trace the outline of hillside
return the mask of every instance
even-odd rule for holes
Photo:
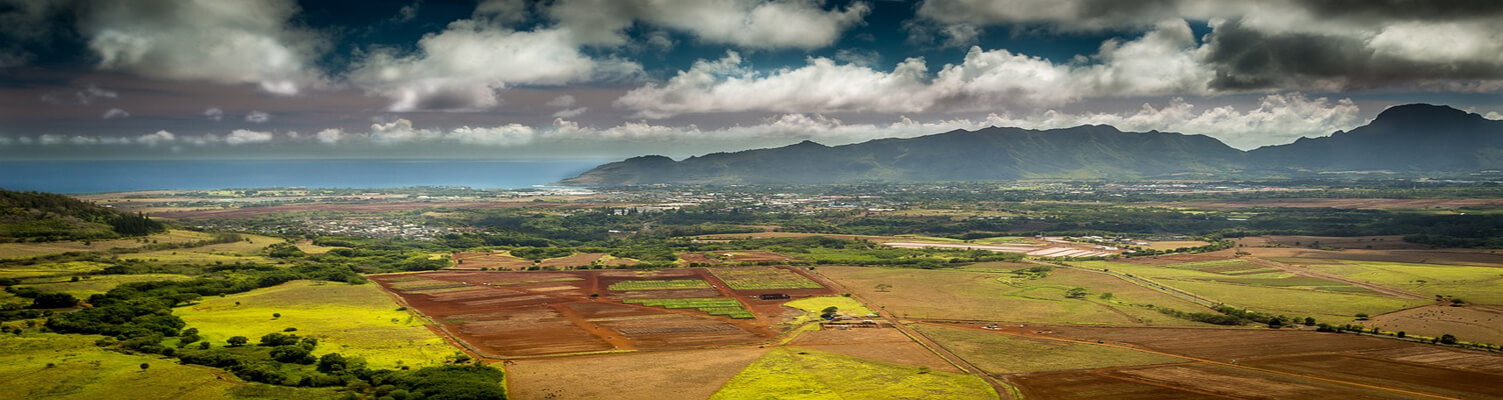
[[[1032,178],[1131,179],[1181,176],[1186,174],[1255,176],[1306,171],[1388,170],[1412,172],[1471,171],[1503,167],[1503,123],[1448,107],[1417,104],[1391,107],[1366,126],[1316,139],[1301,139],[1293,143],[1242,152],[1208,136],[1159,132],[1122,132],[1113,127],[1101,125],[1045,130],[994,127],[972,131],[960,130],[913,138],[883,139],[834,147],[807,141],[785,147],[710,154],[677,161],[661,156],[643,156],[603,165],[560,183],[570,185],[600,186],[669,183],[808,184],[821,183],[971,181],[997,181]]]
[[[125,236],[142,235],[166,230],[161,224],[146,217],[126,214],[67,196],[47,193],[0,190],[0,242],[69,240],[111,238]]]

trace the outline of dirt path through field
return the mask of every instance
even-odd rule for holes
[[[1328,273],[1300,267],[1251,256],[1241,257],[1244,260],[1298,275],[1340,282],[1363,288],[1368,290],[1403,299],[1426,299],[1427,297],[1412,292]]]
[[[1004,325],[1002,329],[986,329],[974,326],[949,324],[937,322],[917,321],[918,323],[1010,335],[1028,338],[1049,340],[1095,346],[1103,346],[1136,351],[1199,362],[1299,378],[1383,391],[1409,396],[1439,399],[1455,399],[1451,397],[1388,387],[1372,385],[1348,381],[1254,367],[1232,362],[1225,362],[1203,358],[1146,349],[1139,347],[1098,341],[1078,340],[1033,333],[1026,330],[1010,329]]]

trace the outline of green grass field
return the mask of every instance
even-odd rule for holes
[[[20,399],[165,399],[294,398],[311,400],[339,398],[333,389],[313,389],[282,387],[244,382],[227,372],[208,367],[177,364],[173,359],[143,355],[131,355],[103,350],[93,343],[102,336],[46,334],[33,333],[20,336],[6,335],[0,338],[0,381],[5,394],[0,397]],[[139,368],[142,363],[150,364],[146,371]]]
[[[679,299],[625,299],[622,303],[635,304],[652,307],[661,307],[671,309],[696,309],[711,315],[720,315],[738,319],[750,319],[756,317],[748,311],[735,299],[723,298],[683,298]]]
[[[1207,310],[1199,306],[1162,293],[1141,287],[1109,275],[1065,269],[1056,269],[1042,279],[1025,279],[1002,270],[982,270],[972,271],[861,267],[820,267],[818,271],[862,296],[866,301],[901,316],[1038,323],[1170,326],[1205,326],[1199,323],[1176,319],[1134,304],[1150,304],[1184,310]],[[1089,294],[1084,298],[1065,298],[1066,291],[1076,287],[1086,288]],[[1100,294],[1109,292],[1113,294],[1111,300],[1101,299]],[[877,285],[884,284],[892,287],[878,290]]]
[[[825,296],[821,297],[814,297],[796,300],[785,303],[784,305],[805,311],[817,313],[828,307],[832,306],[837,307],[841,314],[863,316],[874,312],[858,301],[848,297],[840,296]]]
[[[1348,261],[1342,260],[1340,264],[1312,264],[1305,267],[1346,277],[1403,289],[1422,294],[1452,296],[1469,302],[1485,304],[1503,304],[1503,290],[1498,289],[1503,282],[1503,268],[1386,262]]]
[[[163,250],[125,254],[119,256],[124,259],[135,259],[167,263],[196,263],[194,264],[249,262],[272,264],[277,262],[262,255],[264,250],[268,245],[284,242],[283,239],[266,236],[247,234],[240,234],[245,239],[237,242],[216,244],[192,248]]]
[[[345,355],[365,358],[372,367],[389,368],[405,365],[415,367],[438,364],[457,351],[424,325],[424,320],[404,311],[397,311],[399,305],[374,284],[354,285],[327,282],[296,281],[281,285],[228,296],[206,298],[197,304],[178,308],[173,311],[186,321],[188,327],[198,328],[205,339],[220,345],[231,336],[245,336],[254,340],[265,334],[296,327],[298,335],[318,338],[320,342],[315,354],[338,352]],[[281,318],[273,318],[273,313],[281,313]]]
[[[61,292],[70,294],[80,299],[85,299],[91,295],[104,293],[117,286],[126,283],[154,281],[181,280],[191,279],[187,276],[172,274],[136,274],[134,275],[89,275],[81,276],[79,281],[74,282],[68,279],[49,279],[45,281],[30,281],[20,286],[33,288],[48,292]]]
[[[87,261],[71,261],[67,262],[40,263],[29,265],[16,265],[0,267],[0,278],[28,279],[78,275],[100,270],[106,268],[109,264]]]
[[[91,241],[66,241],[35,243],[0,243],[0,258],[21,258],[78,251],[86,252],[105,251],[115,248],[138,248],[145,245],[155,243],[159,244],[188,242],[211,239],[212,235],[206,233],[182,230],[169,230],[168,232],[137,238],[131,238]]]
[[[738,290],[779,289],[821,288],[822,286],[797,273],[783,268],[767,267],[723,267],[719,268],[710,268],[709,271],[727,284],[730,288]]]
[[[1337,282],[1278,273],[1255,274],[1232,276],[1169,266],[1154,266],[1098,261],[1070,263],[1091,268],[1105,268],[1118,272],[1148,278],[1160,283],[1237,307],[1242,307],[1262,312],[1296,317],[1313,316],[1322,321],[1337,323],[1349,322],[1357,312],[1373,315],[1430,303],[1430,300],[1409,300],[1386,296],[1362,290],[1342,290],[1355,287]]]
[[[1157,364],[1185,361],[1177,358],[1119,348],[1018,337],[1001,333],[915,323],[914,328],[944,347],[990,373],[999,374]]]
[[[609,290],[622,291],[647,290],[699,289],[711,287],[706,281],[695,279],[689,280],[644,280],[622,281],[614,283],[609,286]]]
[[[711,399],[784,399],[788,398],[811,399],[998,399],[997,395],[986,382],[976,377],[860,359],[848,356],[791,347],[779,347],[771,350],[726,383]]]

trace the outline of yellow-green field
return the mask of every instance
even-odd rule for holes
[[[1330,289],[1348,285],[1314,278],[1292,277],[1285,273],[1259,273],[1236,276],[1198,270],[1202,265],[1183,267],[1176,265],[1154,266],[1101,261],[1083,261],[1070,264],[1091,268],[1104,269],[1151,279],[1156,282],[1237,307],[1249,308],[1255,311],[1299,317],[1312,316],[1323,321],[1345,324],[1357,313],[1374,315],[1430,303],[1426,300],[1401,299],[1363,290],[1350,292]]]
[[[102,336],[31,333],[20,336],[0,335],[0,383],[4,388],[1,397],[21,399],[205,399],[248,398],[285,398],[314,399],[337,398],[334,389],[309,389],[274,386],[244,382],[227,372],[207,367],[177,364],[175,360],[154,356],[125,354],[103,350],[93,344]],[[150,365],[145,371],[140,368],[142,362]]]
[[[1024,279],[1003,270],[935,270],[863,267],[820,267],[818,271],[859,294],[870,303],[902,316],[912,317],[1064,324],[1140,325],[1153,326],[1205,326],[1199,323],[1176,319],[1137,305],[1150,304],[1184,310],[1206,310],[1199,306],[1162,293],[1141,287],[1109,275],[1058,268],[1042,279]],[[1088,294],[1085,298],[1065,298],[1066,292],[1075,287],[1087,288]],[[1100,298],[1101,293],[1113,293],[1110,300]],[[877,285],[891,285],[878,291]]]
[[[1422,294],[1452,296],[1472,303],[1503,304],[1503,290],[1499,288],[1503,281],[1503,268],[1430,264],[1360,261],[1342,261],[1338,264],[1330,264],[1328,259],[1321,263],[1305,265],[1305,267],[1346,277],[1403,289]]]
[[[131,238],[93,241],[89,242],[81,241],[66,241],[35,243],[0,243],[0,258],[20,258],[79,251],[87,252],[96,251],[105,251],[114,248],[138,248],[147,244],[158,243],[179,243],[210,239],[212,235],[206,233],[182,230],[171,230],[164,233],[151,235],[141,238]]]
[[[253,341],[267,333],[280,332],[287,328],[297,328],[296,335],[318,338],[320,342],[315,354],[338,352],[347,356],[362,357],[374,368],[391,368],[404,365],[415,367],[438,364],[457,351],[424,325],[424,320],[404,311],[397,311],[398,305],[374,284],[353,285],[341,283],[306,281],[296,281],[281,285],[223,297],[206,298],[197,304],[176,309],[174,313],[186,321],[188,327],[198,328],[205,339],[220,345],[231,336],[245,336]],[[273,318],[274,313],[282,314],[280,318]]]
[[[138,282],[172,280],[182,280],[191,279],[187,276],[172,274],[136,274],[134,275],[89,275],[81,276],[79,281],[75,282],[67,279],[55,279],[51,282],[43,282],[39,283],[29,282],[22,286],[49,292],[61,292],[70,294],[80,299],[85,299],[91,295],[104,293],[115,287],[125,283]]]
[[[14,278],[18,279],[41,278],[59,276],[72,276],[100,270],[109,266],[108,264],[88,261],[71,261],[69,262],[39,263],[30,265],[19,265],[0,267],[0,278]]]
[[[276,262],[263,256],[263,251],[267,246],[286,241],[282,239],[260,235],[240,234],[244,239],[237,242],[216,244],[192,248],[162,250],[120,255],[124,259],[136,259],[167,263],[208,263],[219,262],[224,263],[245,262],[274,263]]]
[[[1020,337],[994,332],[915,323],[914,328],[947,349],[989,373],[1000,374],[1156,364],[1185,361],[1178,358],[1120,348]]]
[[[793,320],[792,324],[800,324],[820,319],[820,314],[825,308],[835,306],[840,314],[859,317],[875,313],[858,301],[848,297],[840,296],[821,296],[795,300],[783,304],[806,312]]]
[[[783,347],[770,350],[724,385],[711,399],[997,399],[997,395],[986,382],[977,377],[860,359],[843,355],[790,347]]]

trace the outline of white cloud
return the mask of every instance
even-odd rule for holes
[[[87,39],[88,47],[99,58],[99,68],[124,70],[147,77],[181,80],[199,80],[227,84],[251,83],[270,93],[290,95],[320,80],[308,64],[324,41],[311,31],[293,27],[289,22],[298,11],[297,5],[289,0],[193,1],[150,0],[122,2],[111,1],[90,3],[79,18],[79,28]]]
[[[326,144],[332,144],[340,142],[344,136],[344,132],[340,129],[332,128],[330,129],[325,129],[318,132],[315,137],[320,142]]]
[[[496,146],[512,146],[523,145],[531,142],[537,133],[533,128],[518,124],[509,124],[495,127],[481,128],[462,127],[451,131],[444,135],[444,139],[464,144]]]
[[[233,131],[223,139],[224,143],[235,145],[261,143],[269,142],[273,140],[274,134],[270,132],[260,131],[252,131],[243,129],[239,129]]]
[[[176,138],[174,134],[165,130],[159,130],[157,132],[140,136],[135,139],[136,142],[150,146],[155,146],[161,144],[169,143],[175,141]]]
[[[572,107],[576,103],[576,99],[571,95],[566,94],[554,98],[545,103],[546,106],[563,108]]]
[[[560,110],[552,114],[553,117],[560,118],[571,118],[579,116],[588,111],[588,107],[579,107],[581,108],[576,108]]]
[[[450,24],[444,32],[428,35],[419,41],[417,53],[402,56],[391,50],[374,50],[351,74],[351,79],[372,93],[392,100],[388,108],[393,111],[436,110],[481,110],[497,107],[501,102],[496,93],[513,85],[560,85],[578,82],[634,77],[642,74],[640,64],[613,58],[595,58],[582,53],[570,32],[554,29],[518,31],[473,20],[460,20]]]
[[[812,49],[825,47],[834,43],[846,29],[861,23],[872,7],[864,2],[852,3],[843,9],[823,10],[822,2],[807,0],[730,0],[673,2],[650,0],[564,0],[545,10],[559,25],[576,35],[582,43],[597,45],[622,45],[629,41],[623,32],[638,21],[654,26],[686,32],[706,43],[727,44],[744,48],[767,49],[791,48]]]
[[[651,84],[630,91],[615,102],[617,106],[637,111],[638,117],[659,118],[688,113],[758,111],[787,112],[911,112],[934,111],[955,112],[1003,109],[1015,107],[1034,108],[1070,103],[1084,97],[1204,93],[1213,73],[1196,61],[1196,44],[1188,25],[1181,21],[1167,22],[1134,41],[1107,40],[1090,62],[1062,64],[1001,49],[987,51],[973,45],[960,64],[946,64],[931,77],[923,58],[908,58],[889,71],[817,57],[811,58],[806,66],[762,73],[745,66],[735,51],[716,61],[699,61],[662,84]]]
[[[119,96],[118,92],[101,88],[94,84],[89,84],[87,87],[71,92],[64,91],[52,92],[43,95],[42,100],[48,103],[61,105],[68,104],[88,105],[99,99],[117,99]]]
[[[269,113],[257,110],[252,110],[244,116],[245,121],[255,123],[264,123],[270,121],[271,117]]]
[[[109,119],[126,118],[132,116],[129,112],[125,110],[117,108],[110,108],[100,116],[104,119]]]
[[[222,109],[215,107],[211,107],[204,110],[203,115],[207,118],[214,121],[219,121],[223,119],[224,113]]]

